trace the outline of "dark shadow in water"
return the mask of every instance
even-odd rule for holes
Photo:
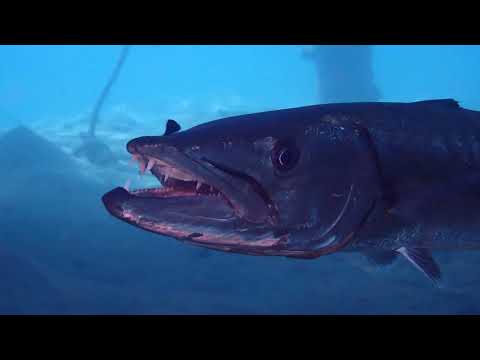
[[[344,102],[378,101],[381,97],[381,93],[375,84],[373,68],[373,47],[366,45],[322,45],[320,46],[313,46],[304,50],[303,56],[310,60],[315,64],[317,75],[317,82],[319,98],[321,103]]]

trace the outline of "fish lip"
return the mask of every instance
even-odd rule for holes
[[[120,205],[131,199],[132,195],[125,189],[121,187],[117,187],[102,196],[102,201],[105,207],[112,215],[117,216],[122,213],[123,209]]]
[[[133,198],[135,197],[123,187],[116,187],[102,196],[102,201],[104,206],[111,215],[129,223],[135,225],[135,223],[124,216],[124,212],[123,205]]]

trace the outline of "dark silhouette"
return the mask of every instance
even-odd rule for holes
[[[304,50],[303,56],[313,61],[316,67],[317,73],[318,89],[320,102],[332,103],[341,102],[351,102],[378,101],[381,97],[380,92],[375,84],[374,79],[372,59],[372,47],[367,45],[330,45],[326,46],[313,46]]]
[[[99,120],[99,115],[101,108],[110,92],[113,85],[117,79],[120,71],[124,64],[126,58],[129,52],[130,46],[124,46],[115,67],[113,72],[110,77],[95,105],[93,111],[90,124],[89,131],[89,136],[95,136],[95,132],[96,126]]]
[[[341,251],[362,252],[375,264],[386,265],[402,255],[438,285],[442,272],[429,252],[480,250],[480,217],[479,188],[480,152],[479,139],[472,135],[480,132],[480,112],[461,108],[454,99],[437,99],[408,103],[366,102],[327,104],[256,113],[212,121],[170,136],[142,136],[127,142],[127,150],[139,163],[141,171],[150,171],[163,186],[130,191],[120,186],[105,194],[102,199],[108,212],[119,219],[140,228],[187,243],[221,251],[254,255],[277,256],[310,259]]]
[[[99,140],[95,135],[96,127],[99,121],[99,115],[103,105],[110,92],[113,85],[117,79],[120,71],[124,64],[129,51],[130,46],[124,46],[119,58],[111,75],[95,104],[92,114],[90,122],[89,130],[87,134],[82,134],[83,144],[73,152],[75,156],[84,156],[91,162],[95,164],[104,166],[110,164],[114,164],[117,159],[107,145]]]

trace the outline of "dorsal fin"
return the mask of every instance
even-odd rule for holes
[[[169,118],[166,124],[165,132],[164,132],[163,136],[167,136],[176,132],[180,131],[181,129],[180,125],[174,120],[170,119]]]
[[[450,98],[451,99],[442,99],[426,100],[414,102],[416,104],[423,105],[442,106],[453,108],[460,108],[458,101],[455,100]]]
[[[406,247],[401,247],[395,251],[400,253],[418,269],[421,271],[439,287],[439,281],[441,278],[441,272],[438,266],[428,250],[424,248]]]

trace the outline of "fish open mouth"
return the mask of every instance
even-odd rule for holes
[[[139,155],[133,155],[133,159],[138,161],[141,175],[148,171],[157,178],[161,186],[150,188],[145,188],[132,190],[126,189],[132,195],[142,197],[164,198],[171,197],[202,196],[213,196],[221,198],[233,209],[233,206],[222,192],[213,186],[207,183],[202,183],[201,179],[196,179],[194,174],[186,172],[171,166],[159,160],[153,158],[145,159]]]
[[[235,237],[239,226],[248,223],[254,226],[271,222],[273,206],[268,196],[260,184],[250,177],[202,157],[189,156],[175,147],[162,144],[153,144],[140,138],[136,140],[136,147],[129,144],[127,148],[139,165],[141,175],[148,171],[158,179],[159,185],[151,188],[133,189],[119,187],[105,194],[102,199],[108,211],[117,218],[151,231],[176,238],[193,238],[210,242],[214,241],[229,242],[229,238]]]
[[[192,207],[199,206],[198,210],[194,215],[213,219],[224,220],[233,216],[235,208],[227,196],[214,186],[205,182],[205,175],[200,179],[192,172],[176,167],[157,159],[134,154],[133,159],[138,162],[141,176],[148,171],[157,178],[159,182],[158,186],[146,188],[130,189],[128,183],[122,188],[115,189],[104,196],[104,202],[108,209],[114,211],[116,216],[120,215],[133,217],[131,203],[145,204],[144,214],[148,213],[147,208],[153,210],[153,205],[147,206],[147,204],[155,204],[155,213],[160,214],[161,210],[173,212],[176,205],[177,212],[185,215],[192,214]],[[213,211],[218,208],[222,209],[221,213]],[[160,223],[161,219],[159,215],[157,219]],[[187,205],[191,209],[186,209]]]

